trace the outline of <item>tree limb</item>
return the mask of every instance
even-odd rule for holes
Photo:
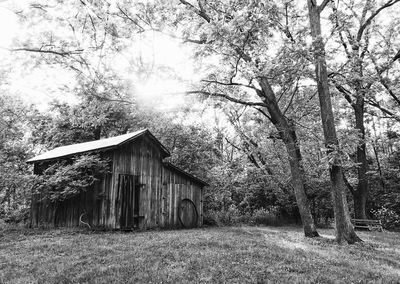
[[[400,122],[400,117],[391,111],[386,108],[382,106],[377,102],[372,100],[367,100],[366,103],[378,109],[384,113],[388,115],[392,118],[399,122]]]
[[[187,1],[183,0],[179,0],[180,2],[186,6],[195,13],[202,18],[207,22],[209,23],[211,22],[211,18],[207,15],[200,2],[199,7],[200,7],[199,9],[197,8],[193,5]]]
[[[129,15],[128,16],[128,12],[123,10],[118,4],[117,6],[118,10],[122,13],[124,17],[120,17],[130,21],[131,22],[140,29],[141,32],[144,32],[145,30],[139,23],[138,21],[134,19]],[[118,17],[118,14],[117,15]]]
[[[283,112],[283,115],[285,115],[291,105],[293,101],[294,97],[298,90],[298,82],[299,82],[297,79],[296,85],[293,91],[290,99],[288,104]]]
[[[333,1],[331,0],[324,0],[318,7],[319,14],[321,12],[322,12],[329,2]]]
[[[336,83],[335,82],[335,86],[337,90],[341,93],[351,106],[355,105],[354,104],[354,103],[351,97],[351,92],[347,90],[347,89],[340,85]]]
[[[200,80],[203,82],[216,84],[220,85],[229,86],[240,86],[248,88],[255,90],[257,90],[258,89],[253,86],[239,83],[231,82],[229,83],[217,81],[215,80],[207,80],[203,79],[205,80]]]
[[[382,85],[386,89],[389,94],[396,102],[400,107],[400,100],[399,98],[394,92],[387,82],[387,80],[381,76],[378,77],[380,77],[379,80]]]
[[[44,53],[56,55],[64,57],[73,55],[74,54],[79,54],[84,51],[81,49],[70,51],[57,51],[49,49],[43,49],[43,47],[37,48],[30,48],[22,47],[24,48],[21,48],[7,49],[12,52],[23,51],[27,52]]]
[[[271,120],[271,117],[263,110],[257,107],[254,107],[254,109],[255,109],[260,112],[260,113],[266,117],[270,120]]]
[[[378,9],[370,15],[360,27],[357,34],[357,42],[360,42],[361,39],[364,31],[367,27],[378,14],[383,10],[399,2],[400,2],[400,0],[389,0]]]
[[[198,90],[200,91],[186,91],[185,94],[198,94],[215,97],[223,98],[235,103],[248,106],[255,106],[264,107],[267,105],[263,102],[252,102],[246,101],[229,96],[225,94],[212,92],[204,91]]]

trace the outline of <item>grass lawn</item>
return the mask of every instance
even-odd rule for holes
[[[62,230],[45,231],[25,230],[5,231],[0,234],[0,283],[169,283],[196,282],[261,283],[266,282],[291,283],[295,282],[348,283],[400,283],[400,234],[388,232],[360,232],[359,234],[365,242],[361,244],[338,246],[333,240],[333,230],[320,230],[324,238],[304,239],[301,228],[249,227],[228,227],[226,228],[208,228],[188,230],[150,231],[129,233],[117,232],[93,232]]]

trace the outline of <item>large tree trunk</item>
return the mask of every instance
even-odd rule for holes
[[[322,123],[325,141],[325,145],[332,155],[339,145],[335,129],[334,118],[329,90],[324,44],[322,38],[320,16],[321,8],[317,5],[316,0],[307,0],[308,4],[309,18],[312,38],[313,40],[313,48],[315,64],[315,68],[320,105]],[[337,242],[341,243],[346,240],[349,243],[354,243],[361,240],[356,234],[350,220],[349,210],[346,198],[346,187],[343,179],[343,175],[340,158],[335,157],[330,164],[331,191],[334,211],[336,230],[336,238]]]
[[[276,126],[285,144],[287,150],[291,172],[293,186],[298,207],[302,221],[303,225],[304,232],[306,237],[315,237],[319,236],[315,226],[313,217],[311,213],[310,207],[310,203],[305,191],[305,183],[304,178],[305,174],[304,169],[302,163],[302,158],[299,146],[299,142],[297,139],[296,134],[294,129],[294,125],[289,125],[287,124],[283,126]]]
[[[358,177],[358,183],[356,189],[353,193],[354,208],[355,214],[355,218],[360,219],[367,219],[366,212],[366,203],[368,195],[368,182],[366,174],[367,170],[367,164],[366,147],[365,138],[364,115],[364,99],[362,95],[359,95],[356,102],[353,107],[355,114],[356,129],[360,131],[362,141],[357,148],[357,161],[358,165],[357,169]]]
[[[259,80],[263,93],[262,97],[265,99],[268,111],[270,115],[270,119],[278,131],[286,147],[288,155],[291,172],[292,182],[297,204],[301,218],[305,235],[307,237],[315,237],[319,236],[315,226],[313,217],[311,213],[309,201],[305,191],[305,185],[304,177],[305,175],[300,148],[293,123],[291,123],[281,111],[276,100],[275,95],[266,77]]]

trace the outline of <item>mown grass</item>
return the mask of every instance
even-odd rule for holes
[[[191,282],[228,283],[301,283],[305,282],[324,283],[364,283],[369,282],[400,283],[400,234],[387,232],[368,232],[358,233],[366,242],[355,245],[337,245],[333,239],[333,230],[322,230],[323,238],[305,239],[300,228],[244,227],[229,227],[166,231],[150,231],[129,233],[117,232],[93,232],[62,230],[43,231],[25,230],[5,231],[0,237],[0,282],[9,283],[183,283]]]

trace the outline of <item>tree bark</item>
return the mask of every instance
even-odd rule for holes
[[[326,147],[332,155],[339,145],[334,122],[334,118],[329,90],[324,44],[322,38],[320,16],[321,8],[317,5],[316,0],[307,0],[311,33],[313,41],[313,49],[318,92],[319,98],[322,123]],[[346,196],[346,187],[343,179],[343,175],[340,158],[334,156],[330,166],[331,192],[335,218],[336,236],[336,241],[340,243],[345,242],[354,243],[362,240],[356,234],[350,219],[349,211]]]
[[[296,133],[294,129],[294,125],[290,125],[285,123],[284,126],[278,125],[276,127],[280,134],[285,144],[288,155],[291,172],[293,186],[297,204],[302,221],[304,232],[306,237],[315,237],[319,236],[315,226],[313,217],[311,213],[310,207],[310,203],[305,191],[305,183],[304,178],[305,174],[302,162],[302,158],[299,145],[299,141],[297,139]]]
[[[355,115],[355,128],[360,132],[362,141],[357,147],[357,152],[356,154],[358,166],[357,168],[358,182],[356,189],[353,193],[353,197],[355,218],[360,219],[367,219],[366,212],[366,203],[368,196],[368,182],[366,173],[367,171],[367,165],[366,146],[365,137],[364,114],[364,97],[361,93],[357,96],[357,100],[353,107]]]
[[[287,118],[285,116],[280,109],[273,91],[267,79],[268,78],[261,78],[260,83],[263,94],[260,96],[265,100],[266,106],[270,115],[270,119],[276,128],[285,145],[288,155],[291,173],[293,187],[297,203],[303,226],[305,237],[319,237],[310,208],[310,203],[305,191],[304,180],[305,174],[303,166],[302,157],[300,149],[300,145],[296,134],[294,124]]]
[[[380,180],[381,186],[383,191],[385,192],[385,185],[383,177],[383,175],[380,163],[378,151],[376,144],[376,142],[373,142],[373,147],[375,158],[377,164]]]

